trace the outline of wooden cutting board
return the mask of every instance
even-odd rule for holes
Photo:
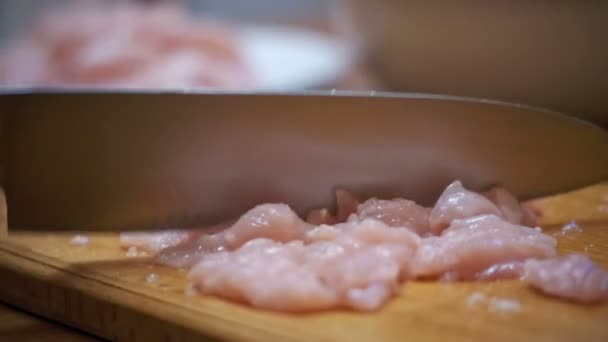
[[[209,339],[244,341],[445,341],[491,340],[496,341],[538,340],[543,341],[608,341],[608,305],[583,306],[546,297],[515,281],[447,284],[428,282],[411,282],[405,285],[402,294],[377,313],[358,313],[339,310],[317,314],[293,315],[260,311],[238,304],[211,297],[200,297],[187,294],[185,272],[154,265],[146,257],[128,257],[120,248],[117,234],[90,234],[91,242],[86,246],[70,245],[71,235],[14,232],[0,242],[0,292],[1,300],[105,338],[129,341],[198,341]],[[583,229],[582,233],[558,235],[560,252],[585,252],[601,265],[608,268],[608,184],[604,183],[571,193],[534,201],[534,205],[543,211],[542,221],[548,232],[557,233],[564,222],[575,219]],[[494,311],[485,303],[470,305],[468,300],[475,291],[490,297],[518,300],[522,310],[515,312]],[[146,281],[147,276],[153,273],[159,277],[154,283]]]

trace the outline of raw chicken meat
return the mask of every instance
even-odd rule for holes
[[[256,207],[247,212],[233,225],[226,229],[215,234],[201,234],[198,238],[189,240],[187,243],[168,248],[160,252],[157,258],[161,263],[175,267],[189,267],[200,260],[200,258],[213,251],[232,250],[255,238],[265,238],[283,242],[299,239],[303,239],[306,233],[312,226],[302,220],[285,204],[264,204]]]
[[[123,234],[123,244],[157,252],[157,262],[170,266],[191,268],[188,276],[191,286],[204,294],[215,295],[271,310],[294,312],[305,312],[344,307],[360,310],[377,310],[398,292],[406,280],[431,278],[450,281],[512,279],[520,278],[547,293],[584,302],[597,301],[608,298],[608,272],[597,269],[586,257],[576,256],[556,259],[556,238],[542,233],[542,229],[523,226],[534,224],[534,218],[506,189],[496,188],[482,195],[466,189],[457,181],[447,187],[433,208],[425,208],[403,198],[387,200],[373,198],[361,203],[348,191],[340,190],[336,192],[337,209],[335,214],[326,209],[312,211],[305,222],[286,204],[264,204],[253,208],[232,224],[224,225],[221,230],[213,232],[203,230],[186,232],[170,231],[151,234]],[[497,310],[518,311],[514,301],[497,302]]]
[[[260,238],[248,242],[235,252],[223,252],[207,254],[202,259],[190,272],[189,279],[197,284],[198,290],[204,294],[211,294],[235,300],[248,302],[254,306],[269,309],[291,311],[302,311],[324,309],[335,305],[337,301],[336,295],[324,285],[315,272],[303,266],[304,262],[305,250],[302,241],[296,241],[285,244],[270,240]]]
[[[437,235],[451,224],[452,220],[466,218],[484,214],[491,214],[501,216],[502,214],[498,208],[491,201],[479,194],[468,190],[464,188],[460,181],[455,181],[448,186],[441,195],[434,207],[430,212],[429,221],[431,232]]]
[[[392,228],[377,220],[364,220],[359,222],[347,223],[334,226],[319,226],[316,233],[308,234],[307,244],[300,240],[283,243],[266,239],[254,239],[232,252],[225,251],[206,255],[191,271],[189,277],[198,287],[201,292],[247,302],[254,306],[274,310],[299,312],[325,309],[337,306],[344,306],[362,310],[376,310],[397,292],[399,283],[409,277],[409,261],[419,243],[419,237],[404,228]],[[329,230],[331,234],[324,234],[322,230]]]
[[[167,229],[156,231],[134,232],[125,232],[120,234],[120,242],[122,247],[126,249],[133,247],[149,253],[157,253],[170,247],[176,246],[198,238],[202,235],[207,235],[220,232],[231,226],[234,223],[228,222],[209,227],[198,229],[181,230],[173,229]]]
[[[524,260],[528,258],[544,258],[556,256],[556,241],[553,237],[543,234],[540,230],[512,224],[495,215],[481,215],[463,219],[453,220],[450,226],[438,237],[431,237],[424,239],[414,258],[413,265],[414,274],[419,277],[437,277],[450,273],[452,280],[457,279],[463,280],[475,279],[478,272],[482,272],[493,265],[507,262]]]
[[[503,263],[495,264],[484,270],[475,274],[475,279],[480,280],[486,281],[490,280],[509,279],[515,279],[519,278],[523,275],[524,265],[524,261],[511,261]]]
[[[508,221],[515,224],[520,224],[526,226],[533,227],[537,225],[537,219],[535,213],[530,209],[520,204],[516,197],[507,190],[501,187],[495,187],[490,190],[483,193],[483,195],[496,205],[496,206],[500,211],[503,218]]]
[[[520,204],[515,197],[515,196],[502,187],[495,187],[488,191],[482,194],[471,191],[465,188],[460,181],[455,181],[446,188],[438,200],[431,212],[429,218],[431,230],[434,234],[438,234],[450,224],[452,220],[486,214],[493,214],[498,216],[511,223],[532,227],[536,225],[537,221],[536,216],[532,210]]]
[[[198,20],[188,17],[187,12],[173,6],[140,6],[122,3],[99,7],[75,6],[47,13],[35,22],[34,26],[0,57],[0,85],[17,86],[94,86],[130,88],[168,88],[203,87],[245,88],[253,85],[253,79],[240,54],[238,46],[238,34],[225,25],[207,20]]]
[[[392,227],[405,227],[410,229],[420,235],[425,235],[430,233],[429,216],[431,209],[420,206],[412,201],[400,198],[389,200],[384,200],[372,198],[358,206],[356,216],[351,216],[350,220],[358,220],[368,218],[373,218],[379,220]]]
[[[527,260],[524,265],[524,273],[523,280],[533,287],[549,295],[563,298],[579,302],[588,303],[604,301],[608,300],[608,271],[601,269],[590,260],[587,256],[576,254],[563,257],[545,260]]]

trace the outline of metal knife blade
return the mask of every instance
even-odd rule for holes
[[[57,91],[39,90],[0,94],[0,110],[6,115],[2,140],[5,190],[7,195],[9,224],[12,228],[117,230],[176,227],[213,224],[239,215],[261,202],[286,202],[299,213],[331,204],[335,187],[345,187],[362,196],[403,196],[430,206],[448,182],[459,179],[468,187],[478,190],[501,183],[522,199],[564,191],[608,179],[608,132],[575,118],[529,107],[486,100],[422,94],[377,94],[373,96],[348,93],[331,94],[322,92],[286,93],[161,92]]]

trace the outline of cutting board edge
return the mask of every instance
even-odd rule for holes
[[[5,241],[0,241],[0,278],[7,281],[0,282],[0,292],[3,301],[25,310],[110,340],[142,341],[216,341],[221,340],[258,341],[279,338],[283,340],[301,340],[294,336],[286,336],[250,326],[239,324],[239,329],[235,329],[235,322],[226,321],[221,317],[211,314],[201,319],[201,311],[190,311],[151,295],[141,288],[136,292],[130,291],[121,284],[107,280],[91,271],[85,275],[70,270],[69,264],[42,255]],[[87,312],[98,318],[97,321],[86,320]]]

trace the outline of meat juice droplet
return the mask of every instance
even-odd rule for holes
[[[580,233],[584,230],[579,226],[575,220],[572,220],[562,226],[560,232],[561,235],[564,235],[572,233]]]
[[[490,312],[513,313],[520,312],[522,308],[521,303],[515,299],[505,298],[494,297],[490,299],[489,308]]]
[[[146,282],[150,283],[154,283],[158,281],[159,277],[158,275],[154,273],[151,273],[146,276]]]
[[[486,299],[486,295],[480,292],[476,291],[471,294],[467,299],[467,306],[469,307],[473,307],[485,302],[487,298]]]
[[[191,297],[197,295],[198,292],[194,284],[192,283],[188,283],[185,288],[184,293],[186,296]]]
[[[128,257],[134,257],[138,256],[139,251],[138,251],[137,247],[133,246],[132,246],[128,248],[126,255]]]
[[[84,246],[89,244],[90,240],[87,236],[83,235],[76,235],[71,239],[70,244],[77,246]]]

